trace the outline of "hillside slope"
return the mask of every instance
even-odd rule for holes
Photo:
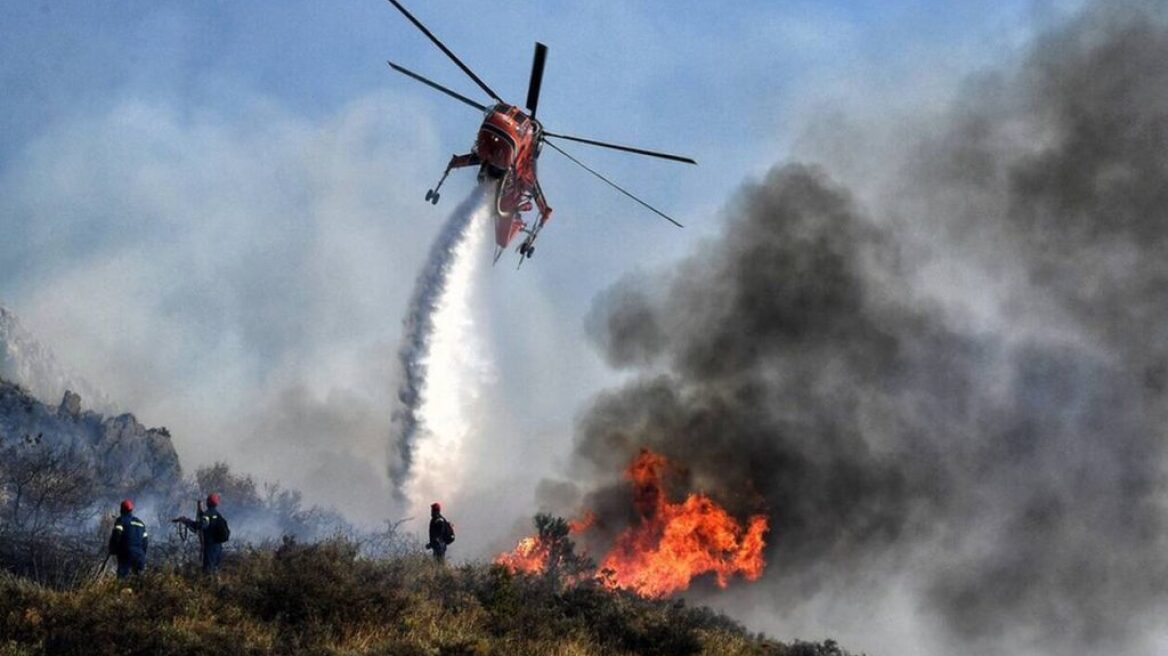
[[[499,566],[473,565],[446,569],[421,554],[388,559],[361,559],[356,543],[334,540],[307,546],[288,541],[279,547],[235,552],[217,581],[167,568],[121,583],[105,577],[66,591],[49,590],[22,579],[0,575],[0,636],[0,654],[403,654],[486,655],[545,654],[580,655],[598,654],[846,656],[834,643],[785,645],[749,633],[729,619],[704,608],[689,608],[681,601],[653,601],[589,584],[561,589],[542,577],[516,576]]]

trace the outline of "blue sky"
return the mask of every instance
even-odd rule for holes
[[[150,423],[170,425],[185,462],[196,465],[226,457],[267,478],[279,478],[333,504],[347,498],[334,481],[370,486],[369,499],[350,511],[365,518],[379,515],[388,370],[413,277],[438,226],[473,183],[473,174],[451,176],[438,209],[421,201],[451,154],[469,149],[479,114],[387,69],[389,58],[475,98],[476,88],[387,2],[336,2],[6,2],[0,9],[0,231],[0,298],[68,362]],[[409,8],[505,98],[523,101],[534,40],[550,46],[539,116],[551,130],[692,155],[698,168],[577,146],[571,152],[688,225],[678,231],[549,151],[540,163],[543,186],[556,213],[532,266],[492,268],[485,294],[502,398],[511,398],[512,430],[541,436],[532,477],[567,457],[575,412],[613,378],[587,344],[582,323],[594,296],[627,273],[652,269],[694,251],[721,227],[720,213],[739,185],[787,159],[808,129],[834,115],[864,117],[942,107],[965,75],[1011,57],[1037,28],[1067,10],[1060,2],[793,1],[789,2],[413,2]],[[351,439],[300,433],[283,442],[289,402],[293,412],[318,413]]]
[[[1043,10],[1031,2],[897,2],[738,2],[726,6],[708,3],[533,3],[416,2],[412,10],[506,98],[523,99],[533,40],[541,39],[552,47],[541,114],[557,129],[693,152],[706,167],[688,177],[718,180],[718,193],[779,154],[759,151],[782,143],[782,125],[793,105],[843,79],[881,85],[915,73],[929,57],[928,67],[963,67],[993,59]],[[478,90],[387,3],[370,2],[7,3],[3,9],[2,77],[8,98],[0,139],[0,161],[7,167],[22,144],[56,121],[90,114],[128,97],[170,101],[190,112],[214,110],[230,116],[245,112],[258,95],[310,120],[321,119],[361,95],[388,88],[424,98],[446,142],[460,146],[473,135],[474,113],[386,70],[384,60],[390,57],[472,95]],[[678,191],[657,179],[683,177],[670,167],[608,155],[584,153],[615,168],[652,168],[642,188]]]

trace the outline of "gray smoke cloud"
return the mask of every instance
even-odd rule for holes
[[[400,369],[397,397],[398,406],[392,414],[390,443],[395,452],[389,467],[390,478],[394,483],[394,490],[399,499],[404,501],[403,486],[409,474],[420,419],[418,415],[427,378],[427,358],[431,338],[435,329],[433,317],[440,304],[458,247],[467,236],[472,217],[484,198],[490,185],[479,185],[451,214],[433,242],[427,260],[417,277],[403,324],[403,332],[397,356]]]
[[[225,112],[198,100],[192,105],[141,90],[67,121],[53,121],[0,174],[0,269],[5,303],[35,338],[147,426],[168,426],[186,472],[224,460],[235,471],[304,492],[306,503],[341,509],[351,521],[375,526],[404,512],[392,504],[387,436],[395,391],[401,315],[428,247],[446,215],[430,215],[417,192],[433,182],[425,170],[400,166],[403,153],[436,158],[434,134],[423,108],[390,93],[371,93],[310,119],[279,103],[267,103],[249,95],[215,97],[240,111]],[[81,391],[85,407],[94,407],[94,397]]]
[[[1162,3],[1099,3],[1038,38],[1014,68],[971,79],[941,122],[920,121],[916,138],[869,158],[894,168],[873,173],[880,188],[862,201],[822,166],[786,163],[745,188],[727,209],[724,232],[670,271],[625,279],[598,298],[587,324],[609,364],[632,372],[630,383],[598,397],[578,420],[575,475],[594,484],[583,504],[599,511],[602,526],[624,526],[631,508],[617,474],[643,445],[686,465],[683,487],[706,490],[740,516],[761,510],[771,515],[765,604],[783,614],[818,597],[872,599],[871,590],[908,580],[912,612],[927,617],[949,648],[961,653],[1150,653],[1168,593],[1165,426],[1168,372],[1168,13]],[[870,608],[866,619],[872,626],[895,621]]]

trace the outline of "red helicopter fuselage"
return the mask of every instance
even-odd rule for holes
[[[527,161],[533,164],[536,154],[535,149],[542,126],[516,106],[499,103],[487,109],[485,116],[477,135],[473,152],[492,173],[492,177],[502,178],[507,169],[514,167],[522,167]]]
[[[453,169],[479,165],[479,181],[494,180],[498,185],[495,194],[495,241],[499,252],[506,248],[520,232],[525,232],[529,235],[522,250],[525,254],[531,248],[536,235],[551,217],[552,210],[547,204],[538,182],[536,163],[541,150],[543,128],[539,122],[516,106],[501,102],[485,108],[484,117],[470,153],[452,156],[443,178]],[[539,219],[534,226],[529,227],[520,214],[534,208],[538,209]]]
[[[531,210],[533,201],[539,211],[539,221],[532,232],[537,232],[550,218],[552,211],[547,205],[538,183],[536,163],[540,152],[542,125],[519,108],[505,103],[498,103],[488,109],[478,132],[472,152],[481,161],[480,178],[498,178],[499,182],[496,199],[495,239],[499,249],[505,249],[517,235],[527,227],[519,213]]]

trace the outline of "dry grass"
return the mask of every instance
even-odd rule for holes
[[[108,578],[61,590],[47,588],[8,574],[0,577],[0,656],[35,654],[155,654],[320,654],[485,655],[542,654],[573,656],[620,654],[706,654],[800,656],[843,655],[825,645],[783,645],[750,636],[733,622],[708,610],[667,602],[653,602],[587,585],[561,591],[536,578],[516,577],[497,567],[478,565],[450,568],[438,566],[422,555],[382,560],[360,559],[353,544],[338,540],[302,546],[289,542],[274,550],[254,549],[234,554],[218,580],[172,570],[155,571],[122,583]]]

